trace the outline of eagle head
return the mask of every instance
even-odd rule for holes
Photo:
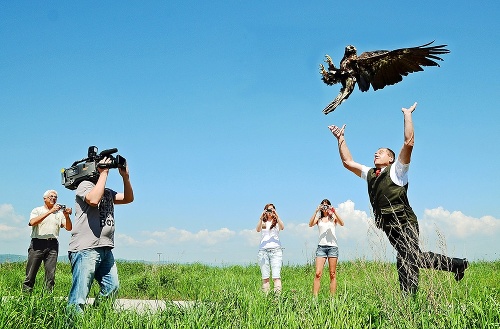
[[[344,57],[349,57],[353,55],[356,55],[357,53],[357,49],[352,45],[348,45],[347,47],[346,45]]]

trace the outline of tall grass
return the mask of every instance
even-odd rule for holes
[[[337,269],[338,283],[337,295],[329,297],[328,275],[322,276],[322,288],[317,299],[312,298],[312,287],[314,268],[312,264],[300,266],[284,266],[282,270],[283,292],[279,295],[260,293],[260,270],[256,265],[215,267],[199,264],[171,264],[159,265],[134,262],[118,262],[121,285],[119,298],[167,300],[167,307],[159,312],[141,313],[130,311],[116,311],[106,303],[98,307],[87,307],[83,316],[71,319],[66,312],[66,298],[71,284],[70,266],[66,263],[58,263],[54,292],[46,293],[43,288],[43,271],[40,271],[33,294],[27,295],[22,293],[21,284],[24,278],[25,262],[0,264],[0,295],[5,296],[0,303],[0,328],[116,328],[500,328],[500,261],[472,263],[463,280],[457,284],[450,273],[428,270],[421,270],[420,289],[414,297],[404,296],[400,293],[395,265],[390,263],[358,260],[347,262],[340,262]],[[187,300],[195,302],[192,307],[180,307],[170,301]],[[99,290],[95,284],[89,297],[95,297]]]

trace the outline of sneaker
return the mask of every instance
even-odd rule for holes
[[[463,279],[465,272],[465,271],[468,267],[468,260],[464,258],[463,260],[463,264],[459,268],[455,274],[455,279],[457,282]]]

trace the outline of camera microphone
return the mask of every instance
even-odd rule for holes
[[[100,154],[102,156],[104,156],[112,154],[118,151],[118,149],[116,148],[111,148],[113,149],[109,149],[101,151]]]

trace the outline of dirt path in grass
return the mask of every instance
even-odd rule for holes
[[[131,310],[136,311],[141,313],[150,312],[155,312],[160,311],[166,308],[167,302],[163,300],[153,300],[131,299],[117,299],[114,304],[114,308],[117,310]],[[172,301],[170,302],[179,307],[189,307],[195,303],[191,301]],[[94,302],[94,298],[87,298],[87,304],[92,305]]]
[[[168,304],[172,304],[178,307],[191,307],[196,303],[193,301],[175,301],[155,300],[133,299],[116,299],[114,303],[114,308],[118,311],[130,310],[135,311],[140,313],[153,312],[157,312],[165,309]],[[94,304],[95,298],[87,298],[86,304],[90,306]],[[0,301],[11,299],[16,297],[10,296],[0,296]],[[67,297],[58,297],[62,299],[67,300]]]

